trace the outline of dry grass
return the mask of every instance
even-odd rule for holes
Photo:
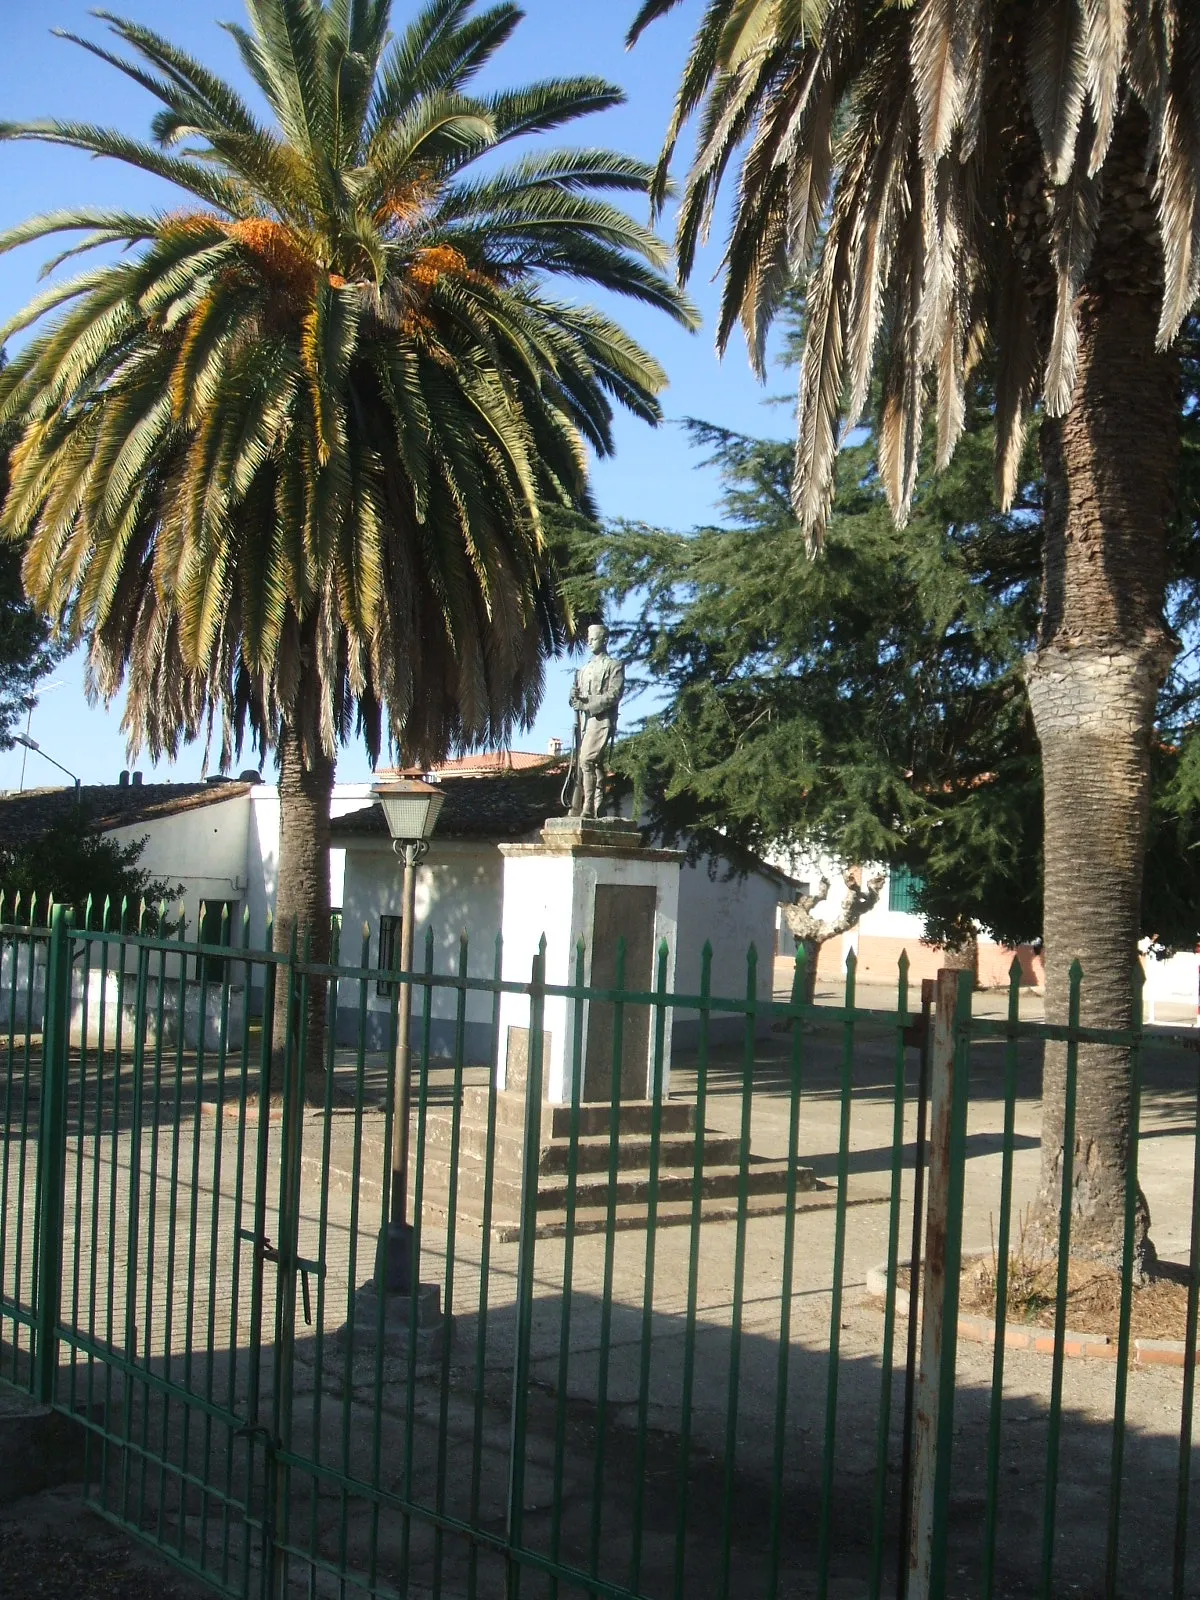
[[[1058,1288],[1058,1261],[1037,1255],[1027,1244],[1028,1212],[1018,1220],[1018,1242],[1009,1254],[1005,1321],[1053,1329]],[[1073,1332],[1104,1334],[1115,1340],[1119,1333],[1121,1277],[1117,1269],[1084,1259],[1073,1259],[1068,1263],[1066,1327]],[[1134,1338],[1185,1340],[1187,1331],[1188,1269],[1171,1263],[1160,1263],[1154,1279],[1132,1289],[1130,1331]],[[963,1262],[960,1284],[960,1312],[995,1318],[998,1258],[994,1243],[990,1255],[970,1257]],[[911,1278],[907,1268],[899,1270],[898,1285],[906,1292]]]
[[[1028,1210],[1018,1220],[1018,1244],[1009,1253],[1005,1320],[1048,1328],[1054,1327],[1059,1268],[1057,1259],[1047,1259],[1029,1249],[1027,1242]],[[1083,1259],[1073,1259],[1068,1262],[1066,1327],[1074,1331],[1098,1333],[1116,1338],[1119,1332],[1122,1275],[1115,1268]],[[1188,1289],[1186,1270],[1164,1264],[1155,1278],[1132,1289],[1130,1330],[1133,1337],[1181,1340],[1185,1338]],[[998,1260],[993,1238],[992,1254],[964,1262],[959,1303],[964,1312],[995,1316]]]

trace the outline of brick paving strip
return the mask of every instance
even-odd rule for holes
[[[1186,1364],[1186,1341],[1135,1337],[1130,1340],[1133,1366],[1183,1369]],[[1064,1355],[1065,1359],[1117,1360],[1118,1342],[1106,1333],[1068,1331],[1064,1335]],[[1023,1324],[1004,1323],[1004,1348],[1053,1356],[1056,1338],[1052,1330]],[[992,1319],[977,1315],[960,1315],[957,1322],[957,1338],[991,1347],[995,1344],[997,1323]],[[886,1263],[867,1269],[866,1292],[882,1307],[887,1287]],[[907,1323],[907,1311],[901,1294],[897,1299],[897,1321]]]

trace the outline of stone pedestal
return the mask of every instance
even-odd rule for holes
[[[540,938],[546,937],[546,982],[552,986],[574,984],[577,943],[584,941],[584,985],[604,989],[616,985],[617,942],[625,937],[624,991],[646,992],[653,989],[658,948],[664,938],[668,944],[667,989],[674,984],[681,852],[645,847],[636,825],[623,819],[548,819],[539,843],[500,846],[504,861],[502,929],[504,981],[528,984]],[[570,1104],[575,1053],[576,1003],[564,996],[546,997],[542,1096],[551,1105]],[[611,1100],[612,1084],[614,1006],[597,1000],[584,1003],[581,1098],[586,1102]],[[624,1010],[621,1061],[621,1099],[632,1101],[649,1097],[655,1027],[651,1007],[627,1005]],[[498,1088],[520,1092],[528,1081],[529,997],[505,993],[501,1002]],[[666,1010],[664,1073],[669,1072],[671,1012]]]

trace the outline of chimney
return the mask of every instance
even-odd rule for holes
[[[143,773],[139,770],[134,770],[131,776],[131,780],[132,786],[137,787],[142,786],[143,780]]]
[[[119,787],[125,788],[129,786],[130,776],[128,769],[122,769],[119,775],[118,783]]]
[[[563,742],[561,738],[557,737],[551,737],[548,742],[548,753],[554,757],[561,757],[563,750]]]

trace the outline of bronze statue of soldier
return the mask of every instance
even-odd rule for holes
[[[604,802],[604,769],[606,757],[615,737],[619,704],[624,690],[625,677],[623,665],[607,654],[608,630],[598,623],[588,627],[587,642],[593,657],[576,674],[569,702],[576,715],[576,737],[571,768],[563,797],[571,816],[588,818],[600,817]]]

